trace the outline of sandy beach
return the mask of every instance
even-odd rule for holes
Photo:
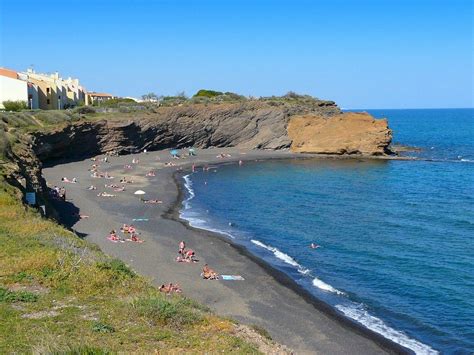
[[[49,186],[65,186],[67,194],[67,201],[53,203],[62,214],[62,221],[87,240],[98,245],[105,253],[123,260],[139,273],[151,279],[154,284],[159,285],[171,282],[180,284],[185,295],[208,306],[220,315],[227,316],[249,325],[255,324],[266,328],[274,340],[287,346],[297,353],[356,354],[402,353],[408,351],[378,335],[347,320],[313,297],[288,277],[250,254],[244,249],[218,234],[192,228],[179,218],[183,191],[181,185],[182,175],[190,171],[192,163],[199,167],[220,163],[236,164],[241,160],[279,159],[302,158],[301,154],[295,155],[288,152],[245,151],[231,148],[221,149],[196,150],[198,156],[175,160],[170,158],[169,151],[163,151],[109,158],[108,163],[88,159],[77,162],[59,164],[42,169]],[[124,223],[135,225],[144,243],[114,243],[107,240],[108,232],[113,229],[118,231]],[[220,274],[243,275],[244,281],[203,280],[200,276],[202,267],[206,262]],[[175,261],[180,240],[185,240],[187,247],[195,250],[199,263],[179,263]],[[134,182],[126,185],[126,191],[116,192],[109,188],[104,188],[104,184],[120,184],[120,179],[125,176]],[[88,170],[93,163],[100,164],[99,171],[107,173],[115,179],[93,178]],[[158,199],[163,202],[159,204],[145,204],[133,193],[138,189],[145,190],[145,199]],[[61,177],[77,178],[78,183],[62,183]],[[113,197],[97,197],[103,191],[116,195]],[[220,153],[229,153],[232,157],[216,158]],[[90,217],[82,219],[75,217],[76,212]],[[155,176],[145,176],[149,170],[155,170]],[[132,158],[139,158],[139,164],[132,164]],[[90,185],[96,186],[98,190],[87,190]],[[170,160],[177,166],[165,166]],[[124,169],[124,165],[131,165],[133,169]],[[131,221],[134,219],[147,219],[147,221]]]

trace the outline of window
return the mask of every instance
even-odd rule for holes
[[[47,94],[50,94],[50,88],[47,88],[46,90]]]
[[[50,102],[50,99],[47,99],[47,103],[49,106]]]

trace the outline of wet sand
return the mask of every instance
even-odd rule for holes
[[[64,186],[67,190],[67,203],[56,202],[55,207],[62,212],[63,221],[85,239],[98,245],[105,253],[123,260],[137,272],[147,277],[157,286],[171,282],[180,284],[185,295],[208,306],[221,316],[227,316],[246,324],[256,324],[268,330],[274,340],[291,348],[297,353],[354,354],[402,353],[408,351],[394,343],[342,317],[331,308],[313,297],[283,273],[278,271],[221,235],[193,228],[179,218],[183,191],[180,180],[184,172],[189,172],[193,163],[197,166],[227,162],[235,164],[239,160],[281,159],[302,158],[300,154],[296,155],[286,152],[245,151],[231,148],[219,149],[197,150],[197,156],[176,160],[171,159],[168,151],[108,158],[110,163],[98,162],[100,171],[107,172],[116,178],[110,180],[93,178],[88,170],[93,163],[90,159],[77,162],[61,164],[42,169],[49,186]],[[111,228],[118,231],[123,223],[134,224],[145,243],[112,243],[106,239]],[[206,262],[220,274],[242,275],[246,281],[215,281],[203,280],[200,276],[202,267]],[[188,247],[196,251],[199,263],[176,263],[178,244],[182,239]],[[104,188],[104,184],[118,184],[123,175],[135,181],[126,185],[126,192],[117,192]],[[162,204],[151,205],[142,203],[134,193],[138,188],[146,191],[145,199],[162,199]],[[77,184],[61,183],[62,176],[79,179]],[[71,214],[77,212],[91,216],[86,219],[78,219]],[[97,197],[98,193],[105,190],[116,197]],[[215,158],[222,152],[232,154],[231,158]],[[157,176],[145,177],[146,171],[155,170]],[[133,218],[147,218],[148,221],[131,222]],[[170,160],[178,165],[173,167],[164,166]],[[133,165],[133,170],[124,169],[124,163]],[[139,164],[130,164],[135,157],[141,159]],[[89,185],[96,185],[98,190],[86,190]]]

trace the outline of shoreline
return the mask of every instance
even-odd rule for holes
[[[157,177],[142,186],[155,187],[154,181],[159,181],[167,201],[163,200],[162,210],[154,221],[139,227],[146,235],[160,233],[146,244],[147,250],[136,251],[111,245],[99,236],[107,223],[115,223],[131,213],[143,213],[143,206],[136,208],[136,200],[130,201],[129,209],[124,215],[125,206],[119,209],[110,207],[107,201],[94,201],[84,200],[85,191],[71,191],[74,206],[82,211],[98,208],[97,212],[102,218],[101,225],[90,226],[87,221],[75,221],[71,226],[81,235],[100,246],[107,254],[120,258],[142,274],[151,278],[156,285],[162,283],[164,275],[172,274],[181,283],[193,284],[189,291],[183,287],[185,294],[213,308],[218,314],[230,317],[247,324],[257,324],[269,330],[276,341],[292,348],[298,353],[320,352],[344,353],[350,350],[354,353],[413,353],[409,349],[388,339],[339,313],[328,304],[318,299],[288,276],[253,254],[244,247],[217,233],[193,227],[179,216],[184,196],[184,186],[179,180],[191,167],[193,160],[187,159],[177,170],[166,168],[157,170]],[[153,264],[157,254],[163,256],[175,251],[176,238],[172,234],[177,234],[184,239],[194,241],[199,256],[211,265],[224,270],[226,266],[239,270],[242,274],[256,277],[247,277],[244,284],[215,283],[197,280],[187,270],[183,273],[176,265],[159,262],[159,271]],[[305,159],[371,159],[371,157],[347,157],[293,154],[288,152],[259,152],[233,153],[232,159],[216,160],[214,154],[237,149],[210,149],[199,152],[197,166],[207,165],[235,164],[238,160]],[[50,183],[61,176],[72,174],[78,167],[91,165],[87,159],[80,162],[57,165],[45,169]],[[167,153],[158,151],[134,156],[150,160],[152,156]],[[131,160],[131,155],[110,158],[121,161]],[[201,244],[207,247],[199,251]],[[248,295],[249,289],[256,295]],[[86,180],[87,174],[78,181]],[[287,324],[277,324],[283,320]],[[262,283],[267,289],[260,287]]]
[[[319,299],[285,273],[279,270],[263,259],[255,255],[244,246],[234,242],[223,234],[205,229],[191,226],[189,221],[181,218],[180,215],[184,199],[184,188],[178,177],[182,179],[189,171],[180,171],[173,174],[173,179],[178,190],[178,194],[176,202],[162,217],[171,219],[176,222],[183,224],[187,228],[195,232],[204,231],[209,235],[231,245],[238,253],[256,263],[278,283],[296,293],[317,310],[323,312],[332,318],[336,320],[343,326],[373,341],[387,351],[399,354],[411,354],[415,352],[395,342],[351,319],[341,314],[333,307],[327,303]],[[226,163],[212,164],[218,166]],[[279,160],[291,159],[295,158],[283,158]],[[262,160],[272,160],[272,158],[268,158]],[[229,161],[229,164],[237,161]]]

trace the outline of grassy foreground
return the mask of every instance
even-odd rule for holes
[[[254,340],[256,336],[248,336],[248,330],[242,332],[239,326],[229,320],[217,317],[204,307],[182,296],[168,296],[161,293],[119,260],[108,258],[96,247],[84,241],[52,221],[40,217],[38,213],[22,205],[14,195],[15,191],[4,182],[0,180],[0,353],[22,353],[26,352],[47,353],[101,354],[121,352],[205,352],[214,353],[221,352],[257,353],[260,346]]]

